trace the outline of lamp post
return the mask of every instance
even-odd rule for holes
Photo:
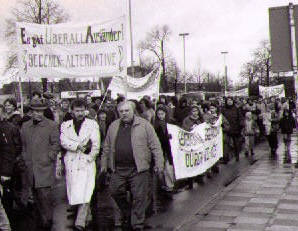
[[[189,33],[180,33],[179,36],[182,36],[183,40],[183,55],[184,59],[183,57],[184,63],[184,91],[186,94],[186,81],[185,70],[186,72],[185,67],[185,37],[189,35]]]
[[[224,59],[224,95],[226,95],[227,87],[227,70],[226,59],[226,55],[229,53],[226,51],[222,51],[221,54],[223,55]]]
[[[131,67],[132,77],[134,77],[134,68],[133,53],[133,40],[132,25],[132,21],[131,6],[131,0],[129,0],[129,19],[130,33],[131,53]]]

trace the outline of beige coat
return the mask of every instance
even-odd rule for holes
[[[98,155],[100,147],[100,136],[99,129],[98,125],[95,120],[85,118],[80,130],[79,135],[75,132],[73,121],[72,119],[61,124],[61,133],[60,137],[61,141],[61,144],[67,151],[64,159],[66,171],[66,179],[68,200],[71,205],[89,203],[95,186],[95,180],[96,170],[95,157]],[[86,145],[90,139],[92,143],[91,153],[85,154],[77,150],[78,145]]]

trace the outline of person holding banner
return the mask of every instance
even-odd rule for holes
[[[168,120],[168,113],[167,109],[165,105],[159,105],[157,109],[156,110],[156,118],[154,126],[157,135],[161,144],[162,149],[163,151],[165,162],[165,170],[164,174],[165,180],[165,184],[164,188],[166,192],[172,193],[174,189],[175,178],[174,173],[173,161],[169,139],[170,138],[168,134],[167,126]]]
[[[203,118],[200,112],[200,107],[199,107],[196,105],[192,105],[191,107],[190,114],[183,120],[182,125],[182,129],[183,129],[189,132],[196,126],[204,122]],[[193,188],[193,182],[194,178],[190,178],[187,180],[188,188],[191,189]],[[205,175],[200,175],[196,177],[195,177],[197,182],[199,183],[203,183],[203,176]]]
[[[109,168],[113,172],[111,178],[110,187],[111,193],[123,215],[123,220],[122,225],[131,223],[132,230],[143,230],[145,219],[145,212],[147,203],[148,185],[150,174],[149,170],[153,158],[156,173],[161,178],[164,168],[164,159],[160,143],[152,125],[146,120],[135,115],[131,101],[124,101],[117,106],[120,118],[112,123],[108,129],[102,152],[101,165],[101,172],[107,172]],[[129,189],[133,199],[130,205],[127,201],[127,189]],[[129,213],[130,209],[131,207],[131,217]]]

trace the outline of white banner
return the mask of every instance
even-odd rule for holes
[[[227,97],[248,97],[249,95],[249,93],[248,88],[246,88],[236,91],[228,92],[227,90],[225,93]]]
[[[120,95],[122,95],[126,97],[126,91],[127,93],[126,86],[126,82],[124,78],[120,76],[114,76],[111,81],[108,88],[111,92],[111,96],[114,100],[115,99]]]
[[[222,117],[220,117],[216,123],[212,125],[205,123],[199,125],[195,127],[192,132],[188,132],[175,125],[167,124],[168,132],[172,137],[170,140],[176,179],[179,179],[197,176],[205,172],[217,162],[223,155],[223,140],[221,124],[222,122]]]
[[[159,67],[148,74],[144,77],[140,78],[133,78],[129,76],[122,77],[118,76],[113,77],[113,78],[108,88],[111,92],[111,96],[115,99],[120,94],[125,96],[129,99],[134,99],[139,100],[145,95],[147,95],[153,98],[157,99],[159,94],[160,71]]]
[[[259,94],[264,98],[269,98],[273,96],[280,97],[278,98],[285,97],[285,93],[284,86],[282,83],[281,85],[265,87],[261,86],[259,86]]]
[[[96,76],[101,77],[113,76],[126,73],[126,44],[125,21],[125,16],[119,18],[101,23],[75,24],[71,23],[47,25],[43,24],[17,23],[16,29],[17,33],[18,53],[18,61],[21,76],[29,76],[37,78],[71,78]]]

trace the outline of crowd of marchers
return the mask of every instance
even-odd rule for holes
[[[194,184],[204,184],[205,177],[211,178],[218,174],[221,164],[225,164],[234,159],[237,163],[241,152],[253,164],[255,142],[267,140],[270,147],[268,158],[275,159],[278,146],[278,137],[282,137],[286,150],[284,157],[284,162],[291,162],[289,151],[291,135],[296,127],[296,109],[295,100],[288,98],[245,98],[219,97],[208,100],[183,97],[179,100],[175,97],[161,96],[155,102],[146,95],[140,101],[128,100],[121,96],[116,99],[109,97],[95,99],[90,96],[71,100],[63,99],[58,102],[52,95],[34,92],[30,104],[24,105],[22,114],[15,99],[8,97],[0,107],[0,173],[1,179],[0,230],[13,230],[17,222],[13,215],[14,210],[25,210],[30,206],[37,209],[38,215],[36,221],[40,230],[64,230],[64,227],[56,227],[53,207],[59,203],[53,195],[55,186],[63,181],[67,200],[67,212],[72,213],[68,217],[73,223],[69,230],[142,230],[147,227],[145,221],[148,216],[158,213],[162,208],[160,201],[161,196],[171,200],[173,194],[182,189],[191,190]],[[172,137],[168,133],[167,124],[174,124],[187,131],[204,122],[214,124],[222,114],[222,125],[224,149],[223,158],[203,174],[195,177],[176,181],[173,163],[170,141]]]

